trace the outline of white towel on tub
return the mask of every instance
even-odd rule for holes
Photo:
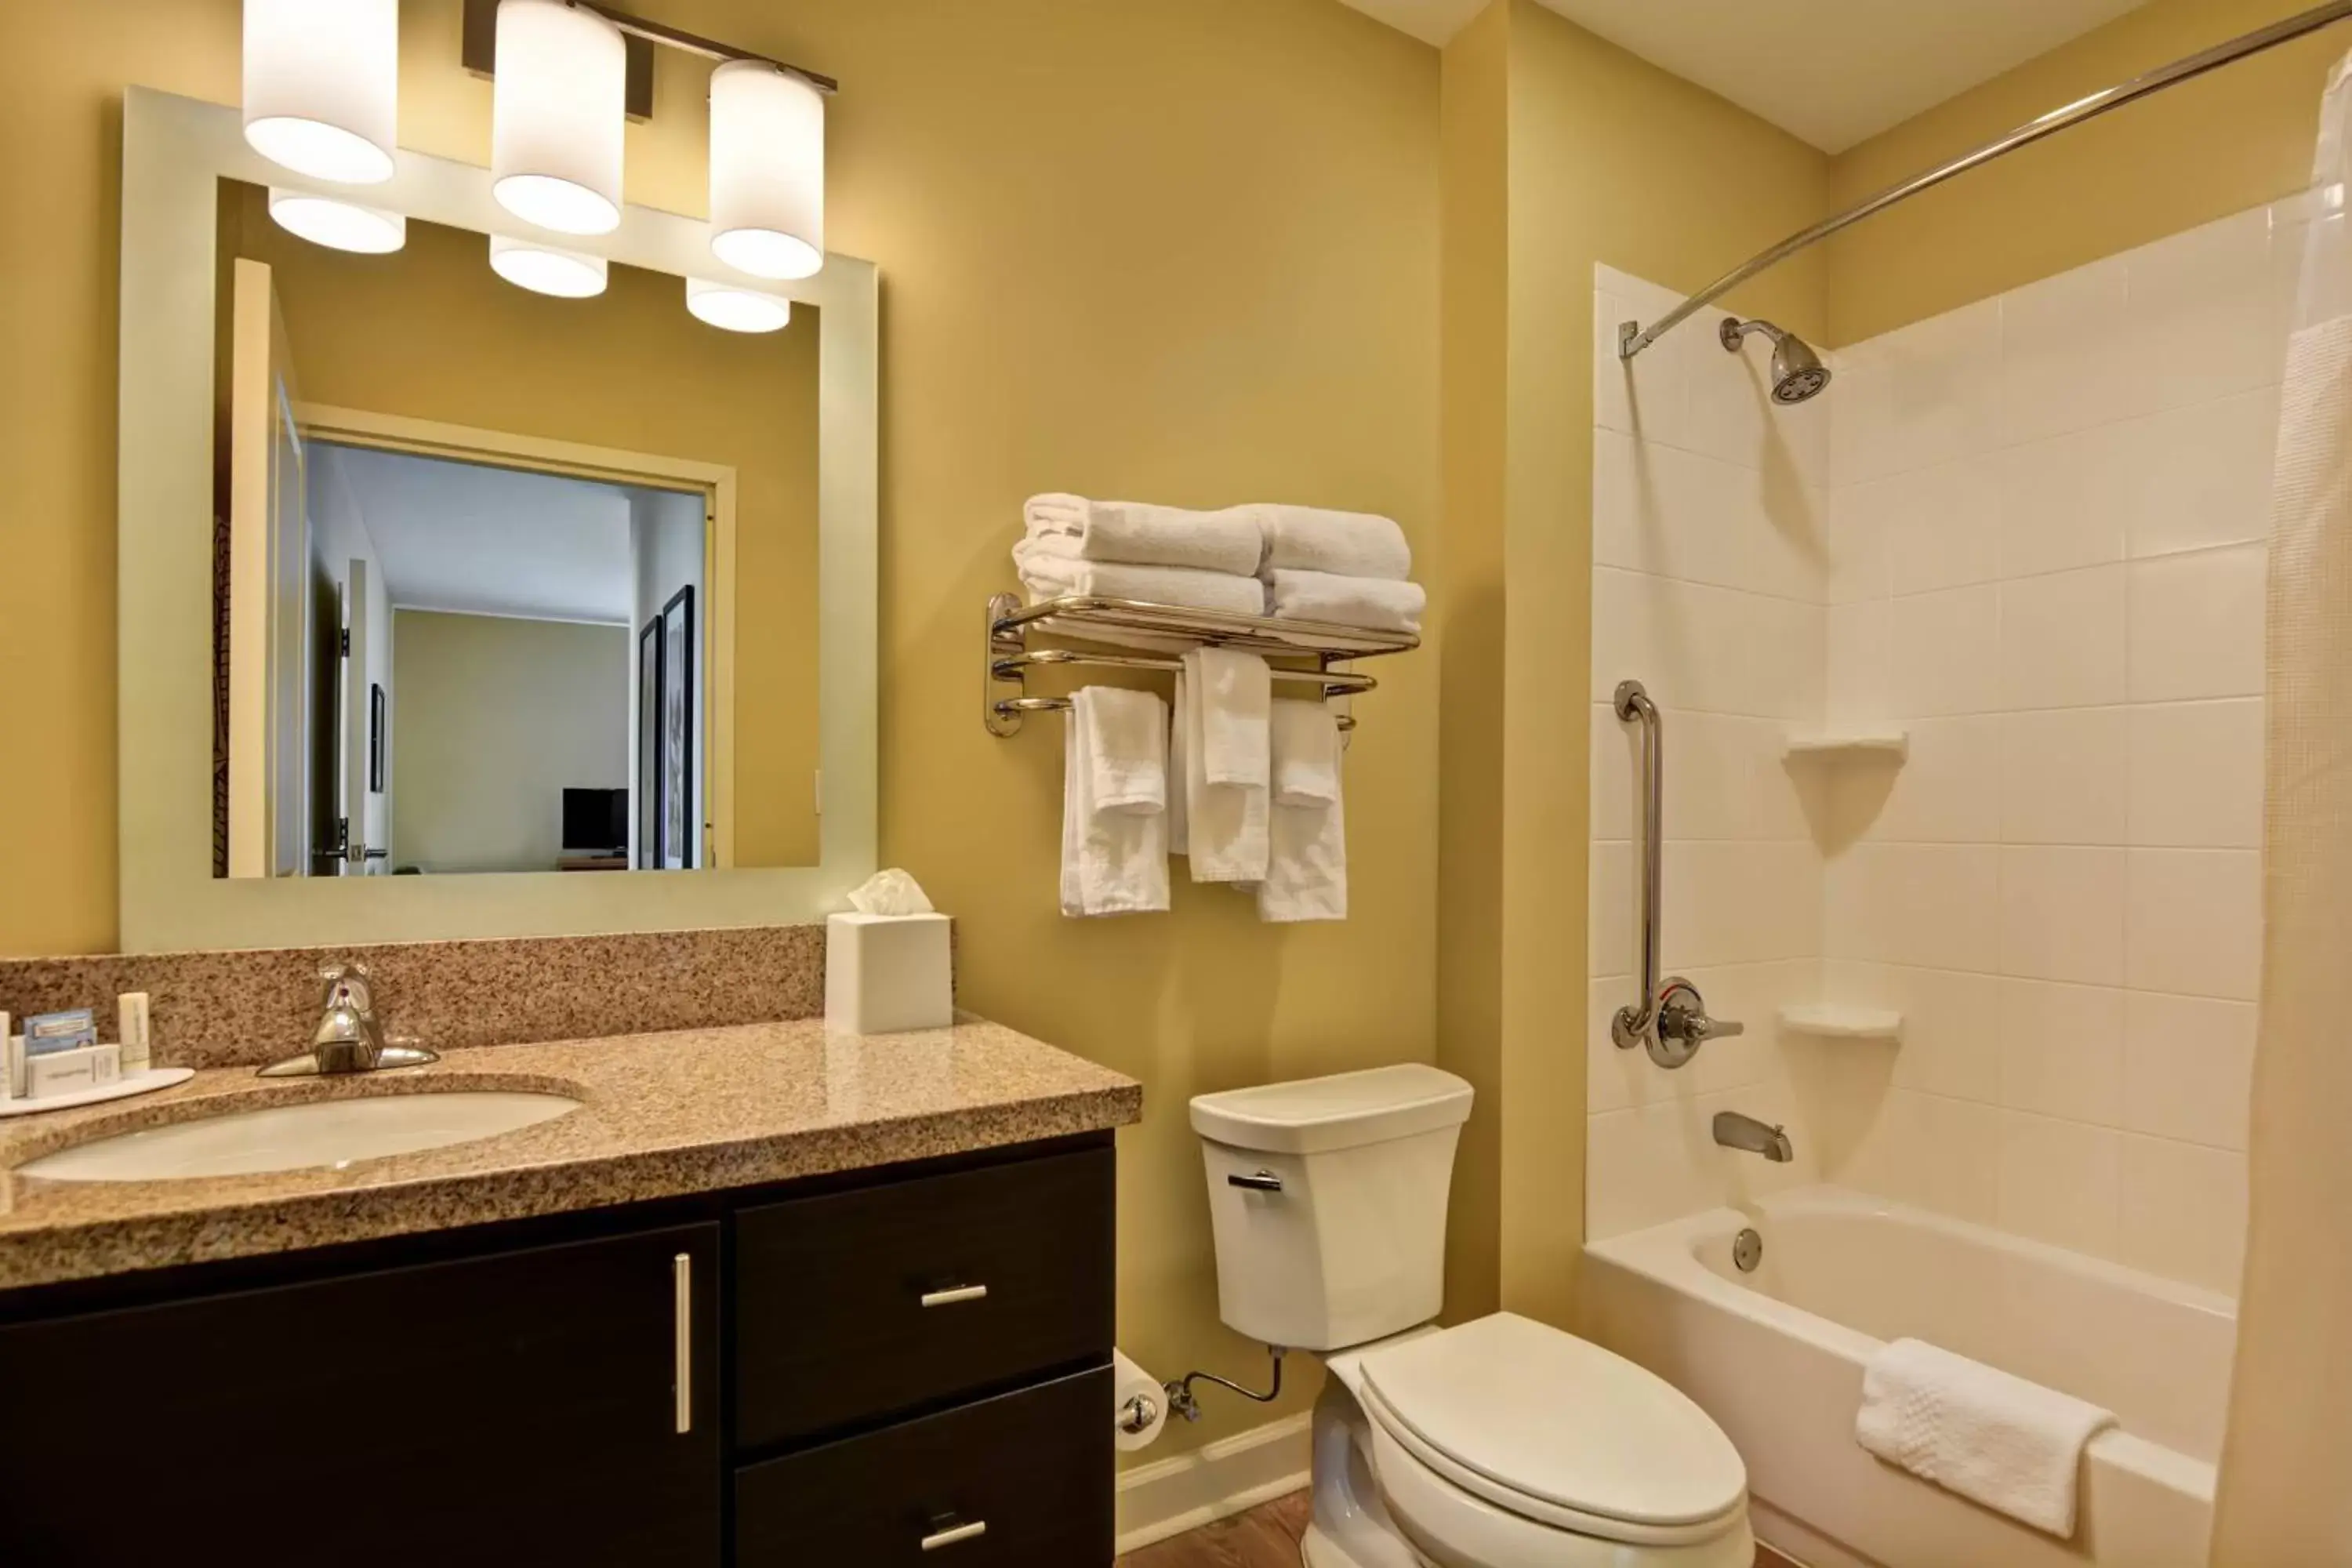
[[[2075,1532],[2082,1453],[2091,1438],[2116,1420],[2112,1412],[1916,1340],[1902,1339],[1885,1346],[1868,1362],[1855,1428],[1857,1443],[1879,1458],[2063,1540]]]

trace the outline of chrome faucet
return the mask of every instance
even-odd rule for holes
[[[425,1064],[437,1059],[437,1053],[413,1045],[386,1043],[373,1013],[367,969],[362,963],[324,965],[318,973],[324,986],[320,1017],[310,1051],[259,1068],[259,1077],[283,1077],[342,1074]]]
[[[1721,1146],[1759,1154],[1773,1163],[1789,1163],[1793,1157],[1792,1145],[1780,1125],[1768,1125],[1740,1113],[1727,1110],[1718,1112],[1713,1117],[1712,1131],[1714,1142]]]

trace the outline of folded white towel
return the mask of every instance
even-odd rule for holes
[[[1333,574],[1320,572],[1276,568],[1270,571],[1269,615],[1280,618],[1317,621],[1371,630],[1419,634],[1426,602],[1425,589],[1412,582]]]
[[[1071,595],[1118,598],[1255,616],[1265,615],[1265,585],[1255,578],[1188,568],[1088,561],[1039,548],[1039,542],[1025,540],[1013,548],[1015,565],[1034,604]]]
[[[1266,872],[1256,891],[1260,920],[1272,922],[1344,920],[1347,915],[1347,868],[1343,808],[1339,793],[1339,737],[1335,717],[1321,700],[1273,701],[1271,722],[1273,798],[1269,813],[1269,850]]]
[[[1916,1340],[1904,1339],[1885,1346],[1868,1362],[1855,1430],[1857,1443],[1879,1458],[2061,1539],[2072,1538],[2076,1524],[2080,1458],[2090,1438],[2116,1421],[2111,1413],[2068,1395]]]
[[[1399,524],[1384,516],[1286,505],[1265,505],[1257,509],[1265,539],[1265,565],[1269,570],[1304,570],[1374,579],[1402,580],[1411,576],[1411,548]]]
[[[1076,692],[1065,735],[1065,792],[1060,900],[1066,916],[1090,916],[1164,910],[1170,906],[1167,847],[1168,819],[1164,808],[1166,708],[1157,694],[1088,686]]]
[[[1195,648],[1183,655],[1183,740],[1186,851],[1195,882],[1258,882],[1267,868],[1269,795],[1268,726],[1270,677],[1264,660],[1254,655],[1220,648]]]
[[[1255,574],[1265,547],[1257,510],[1245,507],[1206,512],[1139,502],[1091,500],[1076,495],[1054,493],[1031,497],[1023,509],[1027,536],[1050,551],[1094,561],[1181,567],[1244,575]]]

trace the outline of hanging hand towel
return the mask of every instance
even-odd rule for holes
[[[1268,850],[1270,677],[1263,658],[1222,648],[1194,648],[1182,658],[1186,839],[1192,879],[1197,882],[1258,882],[1266,873]]]
[[[1165,792],[1169,822],[1169,848],[1171,855],[1188,855],[1187,772],[1186,717],[1188,710],[1187,682],[1181,665],[1173,679],[1172,712],[1168,745],[1168,767]]]
[[[2052,1389],[1916,1340],[1903,1339],[1883,1347],[1868,1361],[1855,1431],[1859,1445],[1883,1460],[2063,1540],[2074,1534],[2081,1458],[2090,1438],[2116,1420],[2111,1413]]]
[[[1332,574],[1315,571],[1276,569],[1270,572],[1269,614],[1278,618],[1315,621],[1370,630],[1418,635],[1426,603],[1425,591],[1416,583]]]
[[[1256,574],[1265,546],[1258,514],[1248,507],[1205,512],[1129,501],[1094,501],[1079,496],[1055,493],[1032,497],[1024,506],[1026,536],[1044,551],[1098,562],[1181,567],[1241,575]]]
[[[1168,817],[1164,807],[1167,721],[1165,706],[1157,694],[1089,686],[1075,694],[1065,734],[1066,775],[1060,900],[1065,916],[1092,916],[1166,910],[1170,896],[1167,860]]]
[[[1286,505],[1267,505],[1256,509],[1265,538],[1265,565],[1267,569],[1302,570],[1367,578],[1402,580],[1410,577],[1412,558],[1409,543],[1398,523],[1383,516]]]
[[[1269,811],[1269,855],[1266,873],[1256,892],[1260,919],[1271,922],[1344,920],[1347,915],[1347,869],[1343,807],[1340,796],[1339,733],[1334,716],[1323,701],[1284,700],[1271,703],[1271,773],[1273,795]]]
[[[1073,595],[1110,597],[1255,616],[1265,615],[1265,587],[1257,578],[1187,568],[1087,561],[1041,548],[1041,541],[1024,540],[1013,547],[1013,561],[1033,603]]]

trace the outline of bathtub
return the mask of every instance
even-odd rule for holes
[[[1589,1336],[1665,1376],[1706,1408],[1732,1438],[1748,1463],[1757,1535],[1814,1568],[2078,1567],[2086,1562],[2144,1568],[2204,1568],[2235,1327],[2231,1299],[1973,1225],[1834,1187],[1819,1185],[1762,1198],[1751,1210],[1721,1209],[1588,1246],[1582,1302]],[[2064,1543],[1879,1462],[1857,1446],[1853,1435],[1865,1361],[1886,1340],[1915,1337],[2105,1406],[2120,1420],[2089,1445],[2076,1539]],[[1750,1226],[1764,1238],[1760,1265],[1743,1274],[1731,1259],[1735,1236]]]

